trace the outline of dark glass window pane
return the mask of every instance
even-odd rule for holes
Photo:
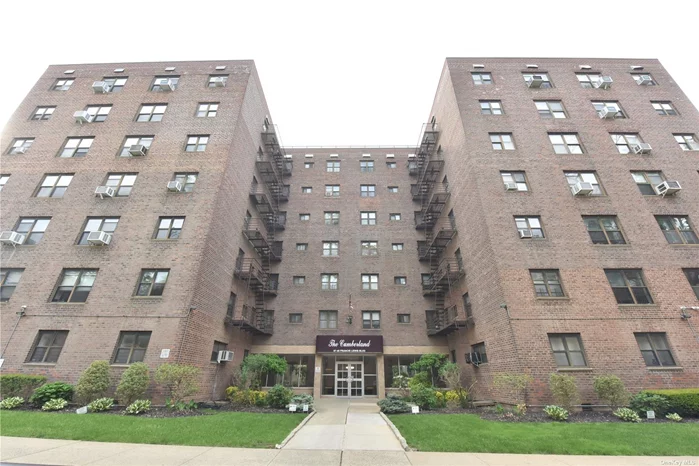
[[[633,298],[630,292],[627,288],[613,288],[614,294],[618,304],[634,304]]]

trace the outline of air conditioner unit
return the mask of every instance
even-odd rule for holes
[[[88,233],[87,241],[90,245],[97,246],[106,246],[110,244],[112,238],[111,234],[101,231],[93,231]]]
[[[651,85],[653,82],[652,78],[649,76],[640,76],[640,78],[637,82],[638,85]]]
[[[574,196],[588,196],[593,193],[594,189],[592,184],[588,182],[577,182],[573,187],[572,191]]]
[[[409,158],[414,158],[417,156],[414,154],[408,154],[408,158],[411,159]]]
[[[604,106],[600,112],[600,118],[605,119],[614,119],[618,113],[618,109],[614,107],[608,106]]]
[[[97,81],[93,83],[92,88],[95,94],[107,93],[111,91],[111,87],[107,82],[101,81]]]
[[[129,149],[129,152],[131,156],[145,156],[148,150],[147,146],[141,145],[131,145]]]
[[[531,230],[527,229],[518,230],[519,232],[520,239],[533,238],[533,236]]]
[[[232,351],[223,350],[218,352],[217,361],[218,363],[223,362],[232,361],[234,356],[234,352]]]
[[[113,188],[109,186],[98,186],[95,191],[95,196],[98,196],[103,199],[105,197],[113,197],[115,193]]]
[[[395,154],[386,154],[386,158],[395,158]]]
[[[512,182],[505,182],[504,184],[506,192],[507,191],[514,191],[518,190],[517,185],[516,183]]]
[[[21,146],[13,149],[12,148],[12,152],[15,154],[25,154],[28,148]]]
[[[171,181],[167,183],[167,190],[173,192],[181,192],[183,188],[182,184],[178,181]]]
[[[77,122],[81,124],[85,123],[89,123],[93,120],[93,115],[92,115],[86,111],[76,111],[73,116],[76,121]]]
[[[474,365],[474,366],[478,367],[482,362],[480,355],[481,354],[476,352],[472,352],[467,354],[467,362]]]
[[[172,80],[168,78],[166,78],[158,80],[157,84],[160,88],[160,90],[166,92],[173,91],[175,90],[175,86]]]
[[[213,87],[224,87],[226,83],[225,79],[222,77],[213,77],[210,82],[215,86]]]
[[[21,234],[14,231],[4,231],[0,233],[0,243],[7,244],[14,246],[23,244],[25,236]]]
[[[609,76],[600,76],[597,81],[593,82],[593,86],[596,88],[607,89],[611,88],[612,82],[613,84],[613,79]]]
[[[682,189],[680,183],[677,181],[665,181],[653,187],[657,194],[664,197],[670,195],[674,195]]]
[[[635,144],[631,146],[631,148],[635,154],[650,154],[652,150],[652,149],[651,145],[647,143],[638,143],[640,144]]]
[[[540,88],[544,82],[543,78],[540,76],[536,76],[536,75],[531,77],[526,80],[527,86],[531,88]]]

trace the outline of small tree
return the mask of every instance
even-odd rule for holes
[[[166,363],[157,368],[155,378],[156,382],[166,386],[170,394],[170,401],[174,404],[181,402],[187,397],[189,397],[197,393],[199,389],[197,380],[200,372],[199,368],[190,365],[172,364]]]
[[[508,396],[515,400],[515,403],[519,405],[524,403],[526,389],[533,381],[533,377],[527,374],[507,373],[501,373],[494,376],[493,381],[493,386],[500,390],[505,391]]]
[[[607,403],[613,410],[619,407],[624,406],[628,403],[630,395],[627,391],[621,379],[615,375],[603,375],[594,378],[593,386],[596,393],[599,398]]]
[[[549,385],[555,401],[560,406],[569,411],[571,410],[572,406],[579,402],[579,396],[577,386],[574,377],[568,375],[552,373],[549,380]]]
[[[259,354],[251,354],[246,357],[242,363],[239,380],[244,381],[246,385],[254,389],[259,390],[262,381],[262,377],[265,373],[270,372],[276,374],[284,374],[287,369],[287,364],[286,360],[277,355]]]
[[[416,372],[425,372],[429,374],[432,385],[436,385],[441,367],[447,363],[447,355],[435,353],[428,354],[423,354],[418,361],[411,364],[411,369]]]
[[[109,371],[110,369],[108,361],[94,361],[81,375],[75,389],[76,396],[79,401],[86,404],[96,399],[104,397],[111,384]]]
[[[462,375],[461,369],[459,365],[455,363],[450,362],[445,364],[440,368],[439,373],[440,378],[445,384],[447,388],[456,392],[460,406],[465,407],[467,400],[468,392],[463,388],[461,379]]]
[[[138,362],[130,365],[123,373],[116,391],[117,398],[122,405],[130,405],[134,400],[143,398],[149,385],[150,379],[148,366],[144,363]]]

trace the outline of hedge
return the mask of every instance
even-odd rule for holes
[[[48,377],[40,375],[14,374],[6,374],[0,376],[0,397],[4,399],[17,396],[28,399],[36,388],[46,383]]]
[[[667,398],[670,404],[669,412],[679,414],[680,416],[691,417],[699,417],[699,388],[691,388],[687,389],[670,389],[644,390],[644,392],[657,395],[661,395]]]

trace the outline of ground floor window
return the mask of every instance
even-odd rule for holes
[[[313,387],[314,383],[314,369],[315,355],[279,355],[287,361],[287,371],[283,374],[278,374],[268,373],[263,376],[263,387],[271,387],[277,384],[281,384],[288,387]]]
[[[389,388],[393,386],[393,378],[398,375],[409,377],[413,376],[415,372],[410,369],[410,365],[419,359],[422,355],[384,355],[384,366],[386,387]]]

